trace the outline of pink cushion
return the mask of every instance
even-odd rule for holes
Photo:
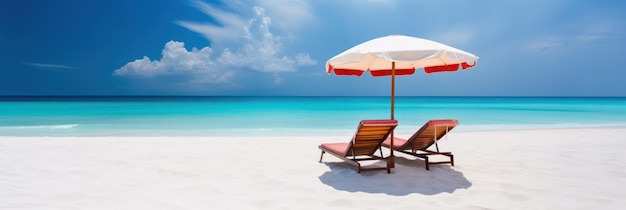
[[[393,148],[396,149],[401,149],[408,140],[402,138],[394,137],[394,143]],[[391,141],[390,137],[383,142],[383,146],[387,147],[391,147]]]
[[[444,126],[453,127],[457,125],[458,125],[458,121],[455,119],[451,119],[447,120],[431,120],[428,122],[428,126]]]
[[[321,147],[333,153],[339,154],[340,155],[344,155],[346,152],[348,148],[349,144],[347,143],[327,143],[319,145],[321,146]]]

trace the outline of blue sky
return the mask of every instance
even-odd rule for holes
[[[359,43],[382,36],[398,34],[431,39],[480,56],[477,66],[466,71],[432,74],[419,73],[397,78],[397,94],[415,96],[626,96],[626,71],[621,62],[626,52],[626,2],[609,0],[588,1],[566,0],[495,1],[491,0],[460,1],[384,0],[274,0],[244,0],[212,1],[190,0],[117,0],[102,1],[90,0],[0,0],[0,95],[316,95],[389,95],[389,77],[341,77],[325,74],[325,61]]]

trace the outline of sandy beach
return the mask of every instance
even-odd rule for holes
[[[318,162],[320,151],[316,146],[328,142],[348,142],[351,136],[235,137],[0,137],[0,209],[417,209],[623,209],[626,205],[626,186],[626,157],[623,153],[626,149],[626,128],[591,128],[587,129],[529,130],[477,132],[452,132],[446,140],[439,141],[442,151],[453,151],[455,158],[456,166],[442,165],[432,166],[430,171],[425,170],[421,161],[408,156],[398,155],[396,166],[389,175],[382,171],[357,173],[353,167],[330,155],[325,155],[323,163]],[[397,136],[407,136],[411,133],[398,133]]]

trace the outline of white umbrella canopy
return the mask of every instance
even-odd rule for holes
[[[333,72],[337,75],[354,75],[359,76],[365,71],[370,71],[373,76],[382,76],[391,75],[391,63],[395,62],[396,75],[406,75],[413,74],[416,69],[423,68],[428,73],[447,71],[456,71],[460,65],[464,69],[472,67],[477,63],[478,56],[472,54],[434,41],[414,37],[399,35],[391,35],[374,39],[355,46],[335,56],[327,61],[327,74]]]
[[[355,46],[335,56],[327,61],[327,68],[326,72],[330,75],[333,71],[336,75],[361,76],[366,70],[373,76],[391,76],[391,119],[394,119],[395,75],[411,75],[415,73],[416,69],[423,68],[426,73],[446,72],[457,71],[460,67],[464,70],[472,67],[477,64],[478,56],[455,48],[450,46],[433,41],[414,37],[399,35],[392,35],[374,39]],[[390,149],[390,163],[392,167],[395,165],[393,149]],[[394,138],[394,134],[392,131],[390,139],[391,148],[393,148]]]

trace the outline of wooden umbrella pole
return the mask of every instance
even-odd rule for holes
[[[392,69],[391,74],[392,72],[391,79],[391,119],[394,120],[394,111],[395,93],[395,62],[396,61],[392,62]]]
[[[391,82],[391,120],[395,120],[394,116],[395,90],[395,61],[392,61]],[[394,140],[394,132],[393,129],[390,135],[390,158],[389,163],[391,168],[395,168],[395,159],[393,150]]]

